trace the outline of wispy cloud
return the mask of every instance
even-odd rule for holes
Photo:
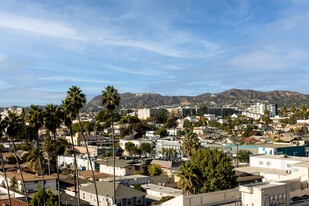
[[[83,41],[88,39],[87,37],[76,30],[75,29],[58,22],[54,22],[50,20],[46,19],[46,20],[36,18],[32,18],[25,16],[13,15],[5,13],[0,13],[0,27],[8,28],[10,29],[14,29],[26,32],[30,32],[43,35],[59,38],[63,38],[75,40],[81,40]]]
[[[108,84],[113,84],[118,83],[116,84],[121,84],[121,82],[117,82],[104,80],[85,79],[79,78],[68,77],[58,76],[50,76],[48,77],[40,77],[36,78],[39,80],[46,81],[57,81],[74,82],[91,83],[96,83],[101,84],[99,83]]]

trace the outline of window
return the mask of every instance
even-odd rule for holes
[[[299,168],[294,168],[294,172],[299,172]]]
[[[122,206],[122,204],[120,203],[122,203],[121,199],[117,199],[116,204],[118,206]]]
[[[264,162],[263,161],[259,161],[259,165],[264,165]]]
[[[292,167],[292,164],[287,164],[287,167],[290,168]]]
[[[92,195],[90,195],[90,199],[92,199]]]
[[[127,204],[128,206],[132,205],[132,198],[127,198]]]
[[[137,197],[136,200],[137,204],[141,204],[142,202],[142,197]]]
[[[83,193],[83,199],[85,199],[85,193]]]
[[[271,162],[267,162],[267,166],[271,166]]]

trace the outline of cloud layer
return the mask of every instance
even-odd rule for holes
[[[40,2],[28,0],[22,4],[16,0],[3,0],[0,10],[0,73],[0,89],[1,97],[0,106],[22,105],[54,103],[59,104],[71,85],[78,85],[89,97],[100,94],[107,85],[113,85],[121,92],[156,92],[166,95],[195,95],[207,92],[217,93],[232,88],[254,89],[266,91],[277,89],[297,91],[308,94],[309,83],[308,54],[309,27],[308,2],[299,0],[271,1],[240,0],[231,2],[226,0],[212,1],[175,1],[153,0],[147,1],[131,0],[127,1],[111,0],[93,3],[78,0],[73,4],[68,1]]]

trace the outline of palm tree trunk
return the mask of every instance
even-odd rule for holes
[[[113,156],[113,195],[114,197],[113,204],[116,204],[116,188],[115,173],[115,145],[114,130],[113,117],[113,113],[110,114],[112,115],[111,118],[112,134],[112,138],[113,144],[112,142]]]
[[[79,177],[77,165],[76,153],[74,144],[73,135],[72,127],[70,125],[69,131],[70,129],[70,133],[72,145],[74,160],[74,174],[75,172],[74,179],[74,184],[75,194],[77,191],[78,205],[79,206],[80,206],[80,197],[79,184],[79,180],[78,175]]]
[[[5,181],[7,189],[9,202],[9,206],[13,205],[11,203],[10,190],[7,177],[5,167],[4,169],[3,156],[1,151],[0,153],[1,163],[1,167],[2,167],[5,179]]]
[[[56,166],[57,178],[56,185],[57,183],[58,198],[58,206],[61,206],[61,202],[60,189],[60,179],[59,175],[58,160],[58,154],[56,157]],[[53,133],[55,143],[57,143],[56,140],[56,135],[57,134]]]
[[[27,204],[29,205],[28,193],[26,188],[24,179],[21,167],[20,166],[18,157],[17,156],[15,143],[13,138],[12,141],[12,142],[14,150],[14,154],[15,156],[18,169],[20,172],[21,177],[22,181],[22,184],[26,199]]]
[[[88,145],[86,141],[85,135],[84,135],[82,127],[80,117],[78,113],[77,115],[79,123],[80,130],[83,138],[83,140],[85,144],[87,154],[88,162],[89,160],[92,176],[93,182],[95,190],[96,196],[96,198],[97,206],[99,206],[99,203],[98,192],[96,183],[95,178],[93,167],[89,152]]]
[[[47,158],[48,164],[48,175],[52,174],[51,173],[51,160],[50,155],[49,153]]]
[[[40,170],[41,176],[42,187],[43,199],[43,204],[44,206],[46,205],[45,188],[44,173],[42,163],[40,156],[38,157]],[[37,145],[37,147],[40,153],[40,145],[38,136],[38,132],[36,132],[35,137]]]

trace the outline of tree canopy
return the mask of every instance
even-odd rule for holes
[[[233,188],[237,186],[235,173],[233,169],[232,162],[231,158],[222,151],[215,149],[201,149],[194,152],[189,162],[181,166],[179,174],[180,178],[179,185],[187,194],[193,193],[191,192],[200,193],[210,192]]]

